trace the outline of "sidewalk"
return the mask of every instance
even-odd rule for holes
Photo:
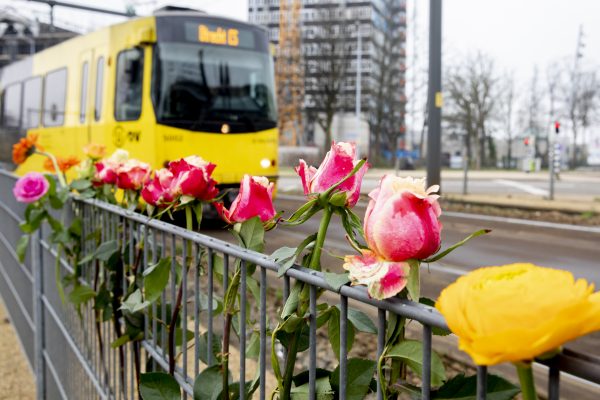
[[[35,400],[35,381],[31,370],[26,360],[12,324],[8,318],[4,304],[0,298],[0,354],[3,354],[0,358],[0,400]]]

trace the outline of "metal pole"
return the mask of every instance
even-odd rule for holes
[[[463,195],[469,194],[468,193],[468,175],[469,159],[467,149],[467,136],[465,133],[464,138],[463,163]]]
[[[43,250],[41,242],[42,238],[41,230],[40,230],[31,235],[31,261],[33,274],[34,327],[34,361],[36,380],[36,398],[41,400],[46,398],[46,380],[44,356],[44,333],[43,288]]]
[[[361,96],[362,60],[362,39],[360,31],[360,21],[357,21],[356,26],[357,42],[356,65],[356,81],[355,85],[356,89],[355,100],[356,127],[357,135],[357,142],[361,143],[360,136],[360,125],[361,117],[360,119],[361,109]],[[357,154],[360,158],[360,147]]]
[[[549,200],[554,200],[554,182],[555,178],[554,163],[555,159],[554,154],[554,147],[553,145],[554,141],[551,141],[548,145],[548,151],[549,171],[550,177],[549,196]]]
[[[361,63],[362,53],[362,39],[360,31],[360,23],[358,20],[356,24],[357,42],[357,46],[356,61],[357,65],[356,76],[356,89],[355,110],[357,121],[360,121],[361,105],[361,87],[362,67]]]
[[[441,113],[442,103],[441,80],[441,52],[442,30],[442,0],[430,0],[429,43],[429,71],[428,94],[428,113],[427,182],[428,186],[440,184],[441,152]]]

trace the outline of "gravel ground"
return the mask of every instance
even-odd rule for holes
[[[23,400],[35,399],[35,384],[33,375],[22,351],[14,329],[8,317],[4,304],[0,300],[0,400],[16,399]]]

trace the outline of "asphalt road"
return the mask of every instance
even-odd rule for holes
[[[468,194],[496,194],[531,195],[543,197],[548,196],[549,188],[549,179],[547,175],[543,174],[530,175],[523,173],[494,174],[490,176],[474,172],[468,181]],[[582,194],[595,197],[600,197],[600,174],[577,175],[564,176],[561,180],[555,181],[555,195],[569,195]],[[462,193],[463,187],[463,180],[461,174],[456,171],[450,176],[442,178],[442,190],[446,193]],[[287,192],[301,191],[302,187],[299,178],[295,176],[280,176],[278,183],[280,190]],[[363,181],[362,192],[368,192],[378,185],[379,177],[367,176]],[[419,176],[423,173],[416,170],[414,176]]]
[[[467,218],[463,215],[449,213],[441,218],[443,224],[442,239],[442,248],[448,247],[477,230],[484,228],[492,229],[491,233],[474,239],[464,246],[456,250],[441,261],[424,267],[429,270],[421,274],[423,295],[433,299],[437,298],[442,289],[468,271],[483,266],[500,265],[518,262],[530,262],[539,265],[570,270],[576,278],[584,278],[600,287],[600,265],[598,261],[599,255],[600,232],[589,233],[566,229],[546,228],[535,225],[493,221],[482,219]],[[340,257],[355,253],[345,240],[345,232],[338,217],[334,216],[331,223],[323,254],[322,264],[324,269],[336,272],[342,272]],[[266,234],[266,253],[270,253],[281,246],[297,246],[304,238],[318,230],[319,220],[318,215],[302,225],[294,227],[280,227]],[[276,201],[276,208],[288,216],[302,204],[303,197],[280,194]],[[568,346],[574,349],[589,351],[591,347],[596,349],[600,348],[600,335],[593,335]],[[225,240],[234,242],[231,234],[222,230],[214,230],[203,233]],[[365,203],[359,203],[354,211],[362,218],[366,207]]]

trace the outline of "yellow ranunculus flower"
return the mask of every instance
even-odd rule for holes
[[[435,306],[445,317],[449,327],[459,338],[459,348],[468,353],[478,365],[492,365],[504,362],[513,362],[531,360],[540,355],[557,349],[563,344],[593,331],[600,330],[600,292],[593,293],[595,287],[582,279],[575,280],[571,272],[522,263],[496,267],[486,267],[470,272],[443,290]]]

